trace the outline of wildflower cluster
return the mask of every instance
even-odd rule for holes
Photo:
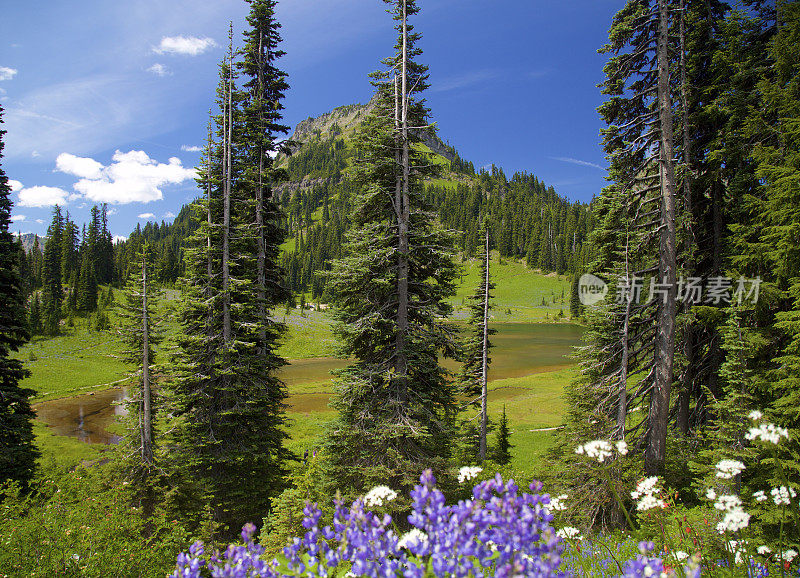
[[[364,500],[364,505],[368,507],[379,507],[397,498],[397,493],[393,490],[386,486],[376,486],[365,495]]]
[[[579,446],[575,449],[575,453],[582,455],[586,455],[590,458],[602,463],[608,458],[612,456],[615,448],[619,456],[625,456],[628,452],[628,448],[627,443],[623,440],[615,442],[604,440],[595,440]]]
[[[716,464],[716,477],[723,479],[731,479],[740,474],[745,469],[745,465],[741,461],[735,460],[722,460]]]
[[[407,518],[413,529],[399,537],[389,515],[378,515],[365,508],[365,500],[356,500],[349,508],[337,501],[332,526],[320,527],[321,511],[314,505],[306,505],[303,524],[307,532],[284,549],[285,562],[263,560],[263,549],[252,541],[253,526],[246,526],[242,534],[245,545],[228,547],[221,559],[212,558],[209,569],[213,576],[226,577],[264,576],[328,576],[347,571],[354,576],[421,577],[432,573],[436,576],[510,576],[557,577],[563,575],[560,571],[562,548],[560,539],[550,525],[552,518],[548,511],[549,497],[539,494],[539,483],[530,484],[531,493],[524,492],[512,481],[504,482],[499,475],[475,486],[471,499],[448,506],[430,471],[425,471],[411,494],[413,511]],[[180,554],[174,577],[199,578],[204,565],[202,544],[196,543],[187,554]],[[384,489],[375,493],[383,500],[389,495]]]
[[[666,508],[667,504],[663,499],[659,497],[661,490],[658,486],[658,477],[652,476],[643,479],[637,485],[636,489],[631,492],[631,497],[637,501],[637,510],[641,511],[645,511],[656,508]]]
[[[793,488],[784,486],[779,486],[781,487],[771,489],[771,494],[776,505],[788,505],[791,503],[791,499],[796,497],[796,492]]]
[[[556,532],[557,536],[566,539],[582,540],[583,537],[578,529],[574,527],[568,526],[560,529]]]
[[[777,445],[781,440],[781,438],[788,439],[788,430],[770,423],[766,424],[763,423],[756,427],[749,428],[748,432],[745,434],[745,438],[750,441],[759,440]]]
[[[558,496],[550,498],[550,502],[548,508],[551,511],[564,511],[567,507],[565,502],[568,498],[568,494],[562,494]]]
[[[460,485],[467,481],[474,479],[482,472],[482,468],[477,466],[466,466],[459,469],[458,481]]]
[[[737,495],[723,494],[717,495],[713,489],[709,488],[706,493],[706,497],[710,500],[715,500],[714,508],[724,513],[723,519],[716,526],[717,531],[721,534],[725,532],[734,532],[746,528],[749,524],[751,515],[743,510],[741,499]]]

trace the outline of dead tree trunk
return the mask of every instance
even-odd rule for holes
[[[659,283],[664,284],[665,298],[658,305],[654,381],[649,414],[649,434],[645,457],[645,468],[648,474],[657,474],[664,465],[670,399],[673,376],[673,362],[675,343],[676,293],[676,272],[677,262],[676,239],[675,179],[673,149],[673,115],[670,92],[669,35],[669,6],[667,0],[658,0],[659,20],[657,59],[658,63],[658,101],[660,132],[661,222],[659,257]]]
[[[147,274],[147,259],[145,250],[142,255],[142,336],[143,340],[142,353],[142,403],[143,407],[142,414],[142,429],[141,433],[142,447],[142,459],[145,464],[153,464],[153,442],[152,437],[153,433],[150,372],[149,339],[148,293]]]
[[[406,0],[402,0],[402,38],[401,97],[400,101],[401,115],[402,179],[401,202],[398,208],[398,299],[396,353],[396,371],[401,381],[405,396],[408,368],[407,344],[409,327],[409,289],[408,285],[409,269],[409,222],[410,218],[409,197],[409,182],[410,174],[408,114],[409,103],[408,86],[408,37]]]
[[[223,193],[224,197],[223,220],[222,274],[223,304],[223,341],[226,347],[230,345],[231,339],[231,313],[230,276],[230,255],[232,172],[231,168],[232,158],[232,140],[233,134],[232,119],[233,58],[232,45],[229,51],[229,70],[226,100],[227,110],[225,111],[227,122],[224,144],[225,170]]]
[[[488,402],[488,365],[489,305],[490,271],[489,231],[487,226],[485,233],[485,260],[484,264],[485,270],[484,280],[483,309],[483,328],[482,351],[481,397],[481,421],[480,444],[480,461],[482,462],[486,459],[487,449]]]
[[[688,265],[691,272],[695,271],[695,264],[693,256],[695,247],[692,190],[692,182],[693,174],[692,170],[691,139],[689,124],[689,87],[686,68],[686,47],[685,0],[680,0],[680,26],[679,30],[680,44],[681,104],[682,113],[683,152],[683,191],[686,234],[686,245],[687,251],[690,256]],[[693,324],[689,323],[686,329],[684,339],[684,353],[686,360],[686,366],[681,379],[682,386],[679,398],[677,420],[678,427],[682,434],[687,434],[689,430],[689,414],[694,378],[694,363],[695,329]]]
[[[259,160],[258,181],[256,193],[256,219],[257,241],[257,306],[259,327],[259,347],[263,353],[266,349],[266,269],[266,250],[264,234],[264,161],[265,153],[262,139],[259,145]],[[263,99],[264,95],[263,74],[264,51],[263,42],[263,32],[259,31],[259,50],[257,92],[256,98],[259,105],[259,131],[263,130]],[[259,139],[264,136],[259,133]]]

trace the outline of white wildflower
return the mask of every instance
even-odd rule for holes
[[[683,551],[679,550],[672,552],[672,556],[678,561],[681,562],[689,557],[689,554]]]
[[[407,548],[412,545],[421,545],[428,542],[428,535],[424,532],[414,527],[412,530],[403,534],[397,544],[398,548]]]
[[[637,485],[635,491],[631,492],[631,497],[638,501],[637,506],[637,510],[641,511],[645,511],[656,508],[667,508],[666,502],[658,496],[662,491],[657,487],[659,479],[655,476],[651,476],[640,481]]]
[[[718,496],[714,505],[716,509],[723,511],[732,512],[741,509],[742,503],[740,498],[736,495],[727,495],[723,494]]]
[[[619,455],[623,456],[627,455],[628,451],[628,444],[623,440],[616,442],[616,448]]]
[[[731,553],[735,555],[734,561],[736,565],[742,564],[744,560],[744,556],[746,553],[745,547],[747,546],[747,542],[745,541],[740,542],[736,541],[728,541],[728,548]]]
[[[722,460],[716,464],[716,477],[724,479],[730,479],[740,474],[745,469],[745,465],[741,461],[735,460]]]
[[[768,546],[764,545],[757,547],[757,553],[763,556],[769,556],[772,552],[772,551]]]
[[[758,420],[762,419],[764,414],[761,411],[757,410],[753,410],[748,414],[750,419],[754,421],[758,421]]]
[[[717,524],[716,528],[719,533],[730,532],[734,532],[745,528],[749,525],[750,515],[742,509],[742,501],[737,495],[723,495],[718,496],[714,505],[715,509],[725,512],[723,519]]]
[[[555,511],[561,511],[566,510],[566,506],[565,502],[568,498],[568,494],[562,494],[557,497],[551,497],[549,505],[547,506],[550,510]]]
[[[561,529],[556,532],[556,535],[564,539],[571,539],[582,540],[583,538],[577,528],[568,526]]]
[[[745,436],[746,439],[752,441],[758,439],[775,444],[779,444],[781,436],[788,439],[788,431],[784,428],[771,424],[762,424],[758,427],[750,428],[748,432]]]
[[[796,493],[794,489],[790,487],[788,488],[785,486],[780,486],[782,487],[772,489],[771,492],[775,505],[789,505],[791,502],[791,498],[796,497]]]
[[[788,562],[791,563],[798,554],[797,550],[792,549],[790,549],[784,552],[782,557],[784,561],[784,562]]]
[[[459,469],[458,481],[460,485],[466,481],[471,480],[477,477],[480,472],[482,472],[482,468],[475,466],[466,466]]]
[[[726,512],[722,521],[717,524],[716,529],[721,534],[725,532],[735,532],[746,528],[749,524],[750,514],[742,510],[736,510],[734,511]]]
[[[650,494],[658,492],[656,487],[658,483],[658,476],[653,476],[642,479],[637,485],[635,491],[631,492],[632,499],[637,499],[643,495]]]
[[[753,494],[753,498],[758,502],[762,502],[767,500],[768,499],[764,491],[763,490],[759,490]]]
[[[364,503],[367,507],[379,507],[397,498],[397,493],[388,487],[386,486],[376,486],[369,491],[365,496]]]
[[[612,446],[610,442],[605,440],[594,440],[576,448],[575,452],[578,454],[585,454],[590,458],[594,459],[601,463],[605,461],[605,459],[612,456]]]
[[[706,491],[706,498],[709,500],[715,500],[717,496],[716,491],[712,488],[708,488]]]

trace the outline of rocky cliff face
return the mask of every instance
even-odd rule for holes
[[[314,139],[341,136],[349,138],[363,121],[375,107],[375,98],[366,104],[354,104],[338,107],[317,117],[310,117],[300,122],[296,127],[289,140],[301,145]],[[439,137],[431,131],[423,131],[422,140],[433,152],[451,161],[455,158],[454,151],[445,145]]]

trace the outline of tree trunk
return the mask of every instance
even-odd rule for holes
[[[688,269],[693,274],[695,270],[694,252],[695,248],[693,203],[691,182],[693,177],[691,147],[691,138],[689,126],[689,88],[686,69],[686,53],[685,0],[680,0],[680,57],[682,126],[683,138],[683,185],[684,209],[686,228],[686,246],[689,257]],[[689,414],[694,378],[694,345],[695,326],[690,321],[685,330],[684,343],[684,353],[687,364],[681,379],[682,386],[679,398],[677,421],[679,430],[686,435],[689,430]]]
[[[673,376],[673,363],[675,339],[676,298],[676,268],[677,264],[676,245],[675,177],[673,159],[673,116],[670,92],[669,41],[669,8],[667,0],[658,0],[659,16],[658,45],[658,102],[661,133],[660,151],[660,167],[662,202],[662,227],[660,237],[659,266],[659,283],[666,284],[666,300],[658,305],[655,357],[654,385],[651,398],[649,417],[649,437],[645,455],[645,469],[651,476],[662,470],[665,459],[666,442],[670,399]]]
[[[408,109],[409,105],[407,63],[408,58],[407,47],[407,23],[406,0],[402,0],[402,30],[403,40],[402,53],[401,98],[402,184],[401,201],[398,212],[398,301],[396,351],[396,371],[403,384],[404,396],[407,385],[408,359],[407,354],[409,294],[408,286],[409,266],[409,220],[410,216],[409,201],[409,176],[410,178],[408,127]]]
[[[231,168],[232,156],[231,152],[232,144],[232,109],[233,59],[231,50],[229,61],[229,73],[227,99],[227,129],[224,148],[225,162],[223,233],[222,272],[223,294],[223,341],[225,346],[229,346],[231,341],[231,320],[230,309],[231,305],[230,286],[230,265],[229,261],[230,249],[231,205],[231,190],[232,186],[231,177],[232,173]]]
[[[142,459],[145,464],[153,464],[152,428],[151,386],[150,379],[148,302],[147,298],[148,294],[146,252],[144,248],[142,258],[142,329],[143,333],[142,362],[142,397],[143,401],[141,438],[142,442]]]
[[[487,447],[488,398],[488,343],[489,301],[489,295],[490,275],[489,271],[490,263],[489,240],[489,232],[487,227],[485,233],[485,265],[483,307],[484,313],[483,320],[482,361],[481,390],[481,422],[480,445],[480,461],[482,462],[486,459]]]
[[[212,155],[213,140],[211,123],[209,123],[208,130],[208,163],[207,180],[207,223],[208,227],[207,240],[207,253],[206,257],[207,265],[206,294],[206,299],[210,300],[212,293],[213,266],[212,253],[212,241],[211,237],[212,233],[212,168],[213,164]],[[209,305],[209,329],[211,326],[211,313],[212,309]]]
[[[264,165],[264,149],[262,140],[259,146],[259,162],[258,183],[256,193],[256,226],[258,238],[257,257],[257,297],[258,321],[260,325],[259,332],[259,347],[262,353],[266,351],[266,306],[265,302],[266,294],[266,275],[265,271],[266,263],[266,249],[264,235],[264,191],[263,187]],[[263,99],[264,95],[263,78],[263,33],[259,30],[259,57],[258,66],[257,101],[259,105],[259,131],[263,130]],[[259,134],[259,138],[263,138],[263,135]]]
[[[621,339],[622,343],[622,353],[620,369],[620,378],[618,394],[617,434],[620,440],[625,440],[627,413],[627,387],[629,356],[629,328],[633,297],[632,293],[626,296],[626,308]],[[629,258],[629,232],[626,230],[625,263],[625,272],[627,283],[631,284],[632,281],[630,273]]]

